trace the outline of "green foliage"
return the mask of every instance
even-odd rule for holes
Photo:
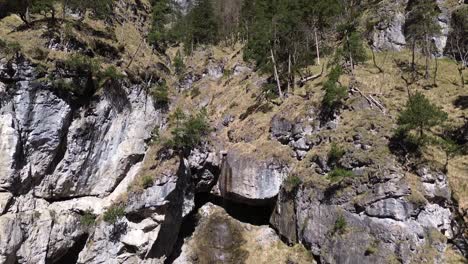
[[[103,71],[99,71],[97,74],[97,76],[99,80],[99,86],[103,86],[106,83],[111,83],[116,82],[121,79],[125,77],[124,76],[115,66],[110,66]]]
[[[334,142],[331,144],[331,148],[329,152],[328,153],[328,163],[331,164],[335,164],[344,156],[345,152],[345,150],[339,146]]]
[[[183,75],[185,72],[186,67],[182,56],[180,50],[178,50],[176,55],[174,59],[174,60],[173,64],[175,69],[175,73],[179,76]]]
[[[125,216],[125,209],[123,206],[114,204],[105,211],[104,214],[103,218],[105,222],[107,222],[111,224],[115,224],[118,220],[124,216]]]
[[[322,117],[327,120],[335,113],[342,104],[343,99],[348,95],[347,88],[340,85],[339,82],[339,78],[342,74],[342,70],[341,66],[334,66],[328,76],[328,80],[325,82],[323,87],[325,91],[325,94],[322,100]]]
[[[406,22],[405,32],[408,36],[411,41],[418,42],[424,42],[429,41],[426,39],[440,34],[441,28],[438,22],[437,18],[439,14],[439,9],[437,5],[436,1],[430,0],[416,0],[410,2],[409,10]]]
[[[170,18],[173,14],[173,10],[171,6],[171,0],[151,0],[152,8],[152,26],[150,31],[148,37],[149,42],[160,50],[164,50],[168,43],[171,41],[170,36],[170,30],[167,26],[170,22]]]
[[[167,85],[165,81],[161,81],[163,82],[157,84],[151,88],[150,92],[156,104],[160,106],[167,106],[170,102],[169,93]]]
[[[80,220],[81,225],[86,226],[84,227],[89,227],[95,224],[96,217],[93,213],[91,209],[89,209],[85,211],[83,215],[81,215]]]
[[[150,175],[147,175],[143,176],[140,180],[140,184],[142,188],[146,189],[153,186],[154,182],[154,178]]]
[[[295,175],[293,175],[287,178],[286,179],[284,185],[285,183],[285,187],[288,191],[292,191],[293,190],[301,184],[302,184],[302,180],[297,176]]]
[[[346,219],[342,216],[344,215],[339,215],[336,220],[334,224],[333,230],[333,234],[344,234],[346,230],[347,226],[347,224]]]
[[[173,128],[171,132],[171,137],[166,143],[167,146],[175,150],[180,154],[187,154],[195,147],[200,144],[203,138],[208,134],[210,126],[208,121],[207,116],[206,110],[203,110],[198,113],[186,116],[180,108],[177,108],[174,113],[170,116],[171,124]]]
[[[7,42],[0,39],[0,53],[4,54],[5,55],[14,55],[18,54],[21,50],[21,45],[17,42]]]
[[[32,0],[30,5],[30,10],[32,13],[36,13],[44,15],[46,18],[49,13],[50,13],[52,18],[55,19],[55,15],[56,11],[54,5],[59,1],[57,0]]]
[[[188,47],[193,44],[197,45],[202,44],[213,44],[217,43],[218,39],[218,22],[215,17],[213,6],[211,0],[196,0],[194,6],[191,10],[187,16],[188,22],[187,32],[184,32],[187,34],[187,38],[185,42],[187,48]]]
[[[97,74],[100,68],[99,62],[97,60],[84,55],[78,54],[73,54],[63,61],[64,67],[68,70],[75,72],[79,74],[94,76]]]
[[[417,130],[420,140],[424,138],[424,132],[435,126],[440,125],[448,118],[448,115],[438,107],[430,102],[422,93],[418,92],[411,96],[406,105],[405,109],[399,114],[398,121],[399,129],[406,134],[413,130]]]
[[[102,19],[106,18],[110,15],[112,14],[114,0],[68,0],[64,2],[70,9],[80,10],[84,12],[88,10],[91,11],[93,15],[97,18]]]
[[[347,62],[352,60],[352,61],[354,65],[357,64],[365,62],[368,58],[365,48],[365,45],[363,39],[364,39],[362,35],[358,32],[355,31],[348,34],[347,35],[345,40],[345,44],[343,50],[343,55]]]
[[[328,178],[333,182],[337,182],[345,178],[347,178],[354,177],[355,175],[352,171],[341,168],[334,168],[333,170],[328,173]]]

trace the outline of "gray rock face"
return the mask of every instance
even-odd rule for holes
[[[289,169],[286,165],[275,159],[262,160],[258,160],[248,155],[239,153],[235,151],[231,151],[223,158],[218,186],[222,196],[228,199],[243,202],[255,204],[264,202],[277,196],[279,192],[282,183],[288,175]]]
[[[162,124],[163,117],[151,101],[138,86],[128,87],[124,84],[116,87],[107,87],[90,99],[90,103],[79,107],[63,98],[45,83],[36,82],[35,66],[21,57],[10,63],[0,62],[0,76],[7,84],[2,82],[0,106],[0,223],[0,263],[47,263],[58,260],[80,241],[86,238],[88,232],[80,223],[81,214],[90,208],[95,215],[103,214],[103,208],[109,204],[107,200],[91,197],[96,196],[104,197],[110,194],[144,156],[147,148],[146,143],[154,127]],[[156,186],[129,205],[128,211],[145,214],[151,212],[150,208],[164,208],[168,202],[164,199],[171,194],[175,188],[175,181],[169,180]],[[147,226],[138,228],[130,222],[129,227],[130,235],[124,240],[133,245],[135,234],[141,230],[149,230]],[[148,235],[147,250],[154,241],[154,235]],[[65,201],[50,204],[41,198]],[[104,251],[109,251],[110,244],[105,244]],[[67,199],[84,196],[83,198],[72,200]],[[155,217],[162,221],[160,216]]]
[[[405,14],[400,11],[405,9],[404,8],[408,2],[408,0],[401,0],[397,1],[392,1],[392,3],[384,5],[382,10],[378,12],[382,14],[381,18],[382,17],[388,18],[379,22],[374,28],[374,32],[372,37],[374,49],[375,48],[378,50],[400,50],[405,47],[406,43],[406,39],[404,34],[403,29],[405,22]]]
[[[150,101],[141,100],[138,89],[123,88],[122,93],[128,93],[126,98],[121,102],[111,95],[105,92],[91,104],[90,109],[84,109],[74,116],[78,116],[70,125],[66,141],[68,144],[63,158],[58,164],[54,172],[46,176],[36,191],[40,197],[59,198],[81,196],[104,196],[110,193],[125,176],[132,166],[143,159],[146,150],[145,141],[150,138],[154,123],[158,124],[158,114]],[[120,89],[118,86],[113,89]]]
[[[358,180],[324,188],[312,185],[302,186],[293,194],[282,191],[272,218],[270,221],[281,234],[291,241],[298,241],[308,246],[314,255],[320,256],[322,263],[381,263],[386,261],[390,258],[398,259],[403,263],[411,263],[424,258],[426,244],[431,246],[434,257],[434,263],[444,263],[443,256],[447,239],[454,237],[449,223],[453,220],[450,212],[450,208],[431,203],[422,204],[411,198],[412,193],[400,170],[393,168],[374,176],[372,184],[366,185]],[[291,224],[296,228],[291,230]]]
[[[378,11],[378,17],[382,19],[374,26],[374,31],[372,37],[373,47],[378,50],[400,50],[406,46],[407,38],[404,34],[405,19],[407,6],[410,1],[405,0],[394,1],[381,5]],[[435,55],[442,56],[445,48],[447,44],[447,40],[449,32],[450,18],[450,12],[446,6],[446,0],[437,0],[440,11],[437,21],[441,28],[441,34],[438,36],[433,38],[437,51]]]
[[[315,145],[320,143],[322,139],[318,138],[311,139],[311,135],[319,128],[314,127],[314,123],[315,117],[310,116],[304,120],[297,120],[293,122],[279,116],[274,116],[271,122],[270,132],[272,137],[277,140],[284,145],[289,145],[294,151],[294,155],[298,160],[302,160],[306,155],[309,150]]]

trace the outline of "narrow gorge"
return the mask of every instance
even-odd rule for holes
[[[419,1],[363,1],[357,22],[342,32],[338,24],[317,35],[317,25],[334,24],[333,19],[306,24],[310,38],[288,47],[288,56],[281,57],[279,46],[285,42],[279,39],[265,49],[266,54],[255,57],[251,30],[261,30],[261,25],[243,30],[241,18],[233,18],[245,11],[245,1],[168,1],[177,15],[169,15],[165,28],[179,28],[175,19],[190,18],[202,2],[211,2],[220,22],[219,35],[231,30],[226,21],[236,21],[239,31],[214,43],[197,44],[196,29],[173,42],[164,39],[155,44],[153,40],[178,34],[153,32],[157,19],[163,0],[110,0],[108,14],[101,17],[100,5],[85,7],[67,6],[58,0],[31,8],[31,18],[11,7],[10,0],[0,0],[0,264],[87,264],[284,263],[289,264],[468,263],[468,97],[465,83],[468,42],[467,37],[468,5],[466,1],[436,0],[436,22],[441,33],[431,39],[431,50],[411,48],[416,42],[411,34],[411,7]],[[402,113],[419,93],[446,115],[445,124],[428,121],[427,127],[409,126],[407,139],[402,136]],[[354,37],[349,28],[364,32],[366,59],[360,62],[343,43]],[[454,40],[461,35],[453,30],[460,24],[464,26],[461,41],[466,57],[452,56]],[[344,88],[343,97],[325,107],[330,86]],[[423,141],[410,141],[420,133],[428,136],[424,147],[415,146]],[[281,16],[280,9],[277,18],[264,21],[288,21],[293,15]],[[303,52],[302,45],[307,46],[306,64],[297,53]],[[341,34],[346,37],[332,43],[327,39]],[[447,139],[451,148],[437,142]],[[286,58],[284,65],[274,59]],[[184,41],[191,35],[191,46]],[[254,56],[257,64],[245,57]],[[341,14],[335,19],[348,19]]]

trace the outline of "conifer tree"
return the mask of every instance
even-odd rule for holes
[[[434,36],[440,35],[441,28],[437,21],[437,18],[439,13],[437,3],[433,0],[416,0],[411,2],[406,22],[405,32],[408,37],[412,51],[412,59],[411,63],[413,72],[416,72],[415,57],[416,47],[420,48],[426,57],[425,74],[425,78],[429,79],[429,65],[430,57],[433,52],[431,40]]]
[[[415,94],[410,97],[403,112],[401,112],[398,118],[398,124],[401,131],[407,133],[413,130],[417,131],[420,142],[424,137],[424,133],[432,127],[442,124],[448,117],[447,113],[443,112],[442,110],[432,103],[420,92],[416,92]]]

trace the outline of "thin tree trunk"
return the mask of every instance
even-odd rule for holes
[[[287,89],[287,93],[290,94],[291,94],[291,55],[289,52],[288,63],[288,76]]]
[[[461,83],[461,87],[464,88],[465,80],[463,74],[464,67],[463,66],[459,66],[461,67],[458,67],[458,71],[460,76]]]
[[[436,87],[437,87],[437,81],[438,65],[438,59],[439,58],[435,57],[435,66],[433,80],[433,86]]]
[[[315,26],[314,30],[315,40],[316,48],[317,62],[319,66],[321,64],[320,59],[319,43],[318,41],[317,30]]]
[[[374,66],[378,69],[379,73],[383,73],[383,69],[377,65],[375,54],[374,49],[373,51],[372,46],[371,48],[372,58]]]
[[[354,64],[351,50],[350,48],[349,37],[346,31],[346,43],[348,47],[350,60],[351,66],[351,72],[354,76]]]
[[[413,40],[412,45],[412,59],[411,64],[413,76],[414,79],[415,70],[416,72],[415,57],[415,49],[416,47],[415,40]]]
[[[281,86],[278,73],[275,59],[273,51],[273,49],[270,49],[271,53],[271,57],[274,69],[274,75],[277,83],[278,91],[279,95],[282,100],[283,97],[283,93],[281,89]]]

